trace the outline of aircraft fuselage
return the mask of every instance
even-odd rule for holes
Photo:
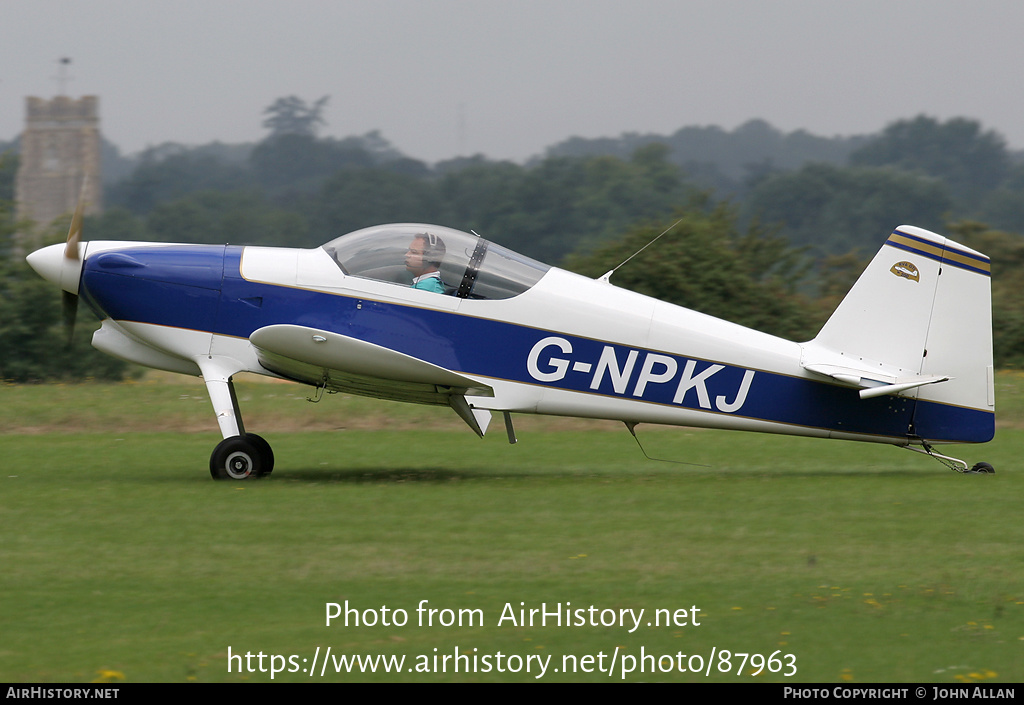
[[[561,270],[551,268],[536,285],[518,296],[500,300],[463,299],[343,274],[323,250],[197,245],[137,246],[121,243],[119,248],[88,255],[81,276],[81,293],[108,325],[108,337],[115,330],[167,357],[166,369],[197,373],[196,359],[204,355],[236,359],[241,369],[320,385],[325,376],[315,365],[267,369],[252,351],[249,336],[267,326],[292,325],[339,334],[401,353],[483,382],[494,389],[493,397],[467,397],[474,408],[681,425],[715,427],[906,444],[919,435],[938,442],[985,442],[993,436],[992,413],[895,394],[862,400],[856,390],[807,371],[800,363],[803,346]],[[360,389],[341,379],[335,387],[398,399],[402,394]]]

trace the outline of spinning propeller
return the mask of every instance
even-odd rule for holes
[[[67,264],[80,274],[81,260],[79,249],[84,207],[84,199],[87,182],[87,177],[83,182],[78,202],[73,216],[63,254]],[[69,347],[72,341],[79,298],[76,287],[75,293],[62,288],[62,318]]]
[[[73,216],[66,243],[47,246],[30,254],[26,258],[30,266],[44,278],[60,286],[62,290],[62,317],[68,343],[70,345],[77,311],[82,263],[80,241],[85,205],[85,198],[88,182],[86,178],[83,182],[77,206]]]

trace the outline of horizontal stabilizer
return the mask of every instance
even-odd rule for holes
[[[867,399],[890,394],[894,394],[927,385],[948,381],[949,377],[932,376],[934,377],[919,377],[911,381],[888,385],[884,385],[861,390],[859,393],[860,399]]]
[[[861,388],[860,397],[864,399],[898,393],[926,385],[948,381],[951,377],[938,375],[908,375],[888,374],[878,369],[859,369],[853,367],[829,364],[806,364],[802,366],[809,371],[829,377],[844,385]]]
[[[877,369],[858,368],[842,365],[802,361],[803,368],[814,373],[829,377],[847,386],[867,388],[883,385],[895,384],[898,376],[894,371],[884,371]],[[808,355],[806,347],[803,354]],[[816,351],[820,355],[820,351]]]

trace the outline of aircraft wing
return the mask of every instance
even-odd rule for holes
[[[476,396],[494,396],[491,387],[471,378],[406,354],[355,338],[319,329],[294,325],[272,325],[255,330],[249,338],[256,351],[260,364],[269,370],[286,377],[332,390],[395,400],[452,405],[453,397]]]

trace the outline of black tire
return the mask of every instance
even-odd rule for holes
[[[257,444],[242,436],[235,436],[223,440],[215,447],[210,460],[210,471],[213,478],[219,480],[245,480],[260,477],[263,473],[263,457]]]
[[[268,442],[258,434],[248,433],[243,437],[254,445],[261,458],[262,472],[260,473],[264,476],[270,475],[273,470],[275,461],[273,450]]]
[[[971,473],[982,474],[994,474],[995,472],[994,467],[990,463],[984,462],[979,462],[972,467],[970,471]]]

